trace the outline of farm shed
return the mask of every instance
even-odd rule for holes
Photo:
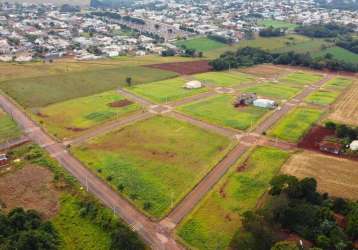
[[[276,107],[277,105],[275,101],[267,99],[257,99],[253,101],[253,105],[259,107],[265,108],[269,108],[271,109]]]
[[[6,155],[7,154],[0,154],[0,166],[3,166],[8,164],[8,159]]]
[[[350,149],[353,151],[357,151],[358,149],[358,140],[353,140],[355,141],[352,141],[350,145]]]
[[[340,144],[328,141],[322,141],[319,145],[319,147],[322,152],[326,152],[338,155],[341,153],[342,145]]]
[[[194,80],[195,81],[190,81],[185,84],[185,88],[190,89],[197,89],[202,87],[202,83],[200,81]]]

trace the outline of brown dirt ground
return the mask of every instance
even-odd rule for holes
[[[282,171],[284,173],[296,176],[299,178],[310,177],[314,177],[318,183],[318,190],[321,192],[326,192],[333,196],[351,199],[358,199],[358,162],[345,159],[342,159],[313,152],[305,152],[296,154],[283,166]]]
[[[291,70],[277,66],[269,65],[258,65],[256,66],[241,69],[238,71],[245,73],[255,75],[261,77],[270,78],[277,77],[281,75],[289,72]]]
[[[108,106],[113,107],[124,107],[132,104],[133,102],[130,101],[126,99],[124,99],[119,101],[113,102],[108,104]]]
[[[328,136],[333,136],[335,133],[335,131],[321,126],[317,126],[313,128],[312,128],[308,134],[298,143],[298,147],[310,150],[313,150],[320,151],[319,146],[320,142],[321,142]]]
[[[190,75],[194,74],[207,72],[212,70],[212,68],[209,64],[209,61],[203,60],[202,61],[182,62],[172,63],[156,64],[145,66],[148,67],[159,69],[176,72],[177,73],[183,75]]]
[[[16,207],[23,207],[26,209],[35,209],[46,218],[49,218],[57,214],[60,206],[59,201],[60,192],[53,186],[53,173],[49,170],[45,168],[32,165],[28,165],[14,172],[11,172],[0,177],[0,199],[6,206],[4,210],[8,211]]]

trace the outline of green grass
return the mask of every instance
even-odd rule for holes
[[[356,54],[343,48],[339,47],[330,47],[332,48],[325,49],[321,51],[318,53],[314,54],[315,57],[325,56],[328,53],[333,55],[333,58],[340,60],[342,60],[349,63],[357,63],[358,61],[358,54]]]
[[[241,222],[240,215],[244,212],[255,208],[258,200],[266,191],[269,186],[269,182],[273,176],[277,174],[280,168],[289,157],[289,153],[277,149],[264,147],[257,147],[245,162],[247,169],[242,172],[236,170],[238,166],[234,165],[231,169],[214,188],[203,200],[196,209],[188,216],[184,220],[179,227],[177,233],[186,243],[198,249],[227,249],[231,240],[235,233],[240,227]]]
[[[353,82],[353,79],[349,78],[342,77],[338,76],[330,80],[324,84],[324,87],[327,88],[338,90],[343,90],[350,86]]]
[[[112,107],[108,104],[125,99],[125,98],[121,96],[115,91],[110,91],[90,96],[73,99],[63,102],[50,105],[44,108],[37,109],[34,113],[33,117],[38,121],[40,121],[48,131],[59,138],[72,137],[81,134],[86,130],[110,120],[118,119],[140,109],[139,105],[134,103],[124,107]]]
[[[271,84],[267,83],[269,84],[264,84],[252,87],[246,88],[242,90],[241,91],[245,93],[255,93],[261,96],[272,98],[279,100],[286,100],[290,99],[297,94],[300,90],[299,88],[277,84]]]
[[[248,129],[252,125],[253,125],[268,111],[267,109],[251,106],[236,108],[233,105],[234,97],[230,95],[221,95],[205,99],[205,100],[189,104],[179,107],[178,110],[202,120],[221,126],[229,127],[237,129],[244,130]]]
[[[186,80],[181,77],[176,78],[145,84],[134,86],[127,89],[136,94],[155,102],[161,103],[179,100],[196,94],[202,93],[207,91],[205,87],[197,89],[186,89],[185,86]]]
[[[242,73],[235,71],[227,71],[225,72],[211,72],[194,75],[193,77],[203,82],[204,83],[211,83],[218,86],[222,86],[229,87],[241,84],[242,83],[247,83],[255,81],[255,77],[247,74]]]
[[[304,85],[313,84],[317,82],[323,78],[323,76],[319,74],[315,73],[307,72],[303,72],[299,71],[290,74],[280,79],[281,83],[282,82],[299,85]]]
[[[19,127],[15,121],[8,115],[0,109],[0,144],[12,139],[14,139],[20,136],[21,136],[21,131]]]
[[[311,127],[315,122],[317,122],[320,117],[323,113],[323,111],[310,108],[300,107],[295,109],[279,120],[274,127],[267,132],[272,137],[277,137],[277,138],[291,142],[298,142],[305,134]]]
[[[322,46],[328,46],[331,44],[321,39],[314,38],[304,42],[299,43],[293,42],[295,41],[289,42],[286,47],[283,47],[279,49],[275,50],[275,52],[286,52],[293,51],[297,53],[308,53],[308,52],[312,54],[317,53],[322,50]]]
[[[68,194],[66,194],[61,197],[61,207],[59,213],[51,220],[59,234],[59,236],[62,242],[61,243],[60,249],[69,250],[82,249],[103,250],[110,249],[110,244],[111,242],[110,235],[104,231],[100,226],[94,224],[90,219],[85,217],[81,217],[80,212],[80,207],[78,204],[78,199],[75,197]]]
[[[184,122],[169,118],[158,116],[129,126],[94,139],[80,146],[72,148],[74,155],[102,178],[108,181],[115,188],[123,184],[122,194],[129,199],[140,209],[155,217],[163,217],[171,208],[171,203],[175,204],[185,196],[197,183],[227,152],[231,147],[231,141],[227,138],[204,130]],[[108,176],[112,176],[112,180],[107,180]],[[145,203],[151,207],[145,209]]]
[[[178,41],[176,44],[176,46],[180,47],[184,45],[186,48],[193,49],[204,52],[209,51],[215,49],[221,48],[226,46],[226,44],[210,39],[206,37],[198,37],[200,38],[195,38],[186,40]]]
[[[20,104],[26,108],[34,108],[42,107],[59,102],[65,101],[74,98],[86,96],[106,91],[115,89],[120,86],[124,86],[126,77],[131,76],[134,84],[144,83],[164,79],[175,76],[175,74],[170,72],[150,68],[133,66],[129,67],[125,67],[77,72],[31,78],[10,80],[1,83],[0,88],[12,97]]]
[[[271,26],[275,28],[286,28],[290,30],[296,29],[295,28],[299,25],[285,21],[276,20],[272,19],[263,19],[258,22],[258,25],[265,26],[265,27],[269,27]]]
[[[327,105],[331,104],[336,100],[339,95],[339,92],[326,90],[319,90],[310,94],[305,100],[310,103],[321,105]]]

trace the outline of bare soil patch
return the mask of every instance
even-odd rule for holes
[[[318,190],[321,192],[326,192],[333,196],[342,197],[349,199],[358,199],[358,162],[317,153],[306,151],[305,152],[293,155],[289,161],[283,166],[282,171],[283,173],[293,175],[299,178],[310,177],[314,177],[318,183]]]
[[[177,73],[183,75],[190,75],[200,73],[204,73],[212,70],[212,68],[209,64],[209,61],[205,60],[201,60],[203,61],[182,62],[170,63],[159,64],[147,65],[146,67],[154,68],[159,69],[176,72]]]
[[[287,73],[291,70],[285,69],[287,68],[282,68],[278,66],[268,65],[259,65],[255,66],[241,69],[238,71],[245,73],[254,75],[267,78],[274,78],[286,73]]]
[[[133,102],[128,100],[129,99],[125,99],[117,101],[107,104],[109,105],[107,106],[114,107],[123,107],[128,106],[132,104],[133,104]]]
[[[335,135],[335,131],[331,129],[328,129],[324,127],[320,126],[315,126],[317,127],[312,128],[310,132],[298,143],[298,147],[310,150],[318,151],[321,152],[319,148],[319,143],[323,141],[326,137]]]
[[[87,130],[86,128],[71,127],[66,127],[66,129],[74,132],[81,132]]]
[[[56,190],[53,184],[53,173],[49,170],[45,168],[32,165],[28,165],[14,172],[11,172],[0,177],[0,199],[6,206],[3,210],[8,211],[16,207],[23,207],[26,209],[35,209],[46,218],[49,218],[57,214],[60,206],[59,201],[60,192]]]

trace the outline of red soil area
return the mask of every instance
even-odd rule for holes
[[[176,72],[177,73],[183,75],[190,75],[194,74],[207,72],[212,70],[212,68],[209,64],[209,61],[202,60],[204,61],[181,62],[171,63],[158,64],[148,65],[146,67],[154,68],[159,69]]]
[[[310,132],[298,143],[298,147],[310,150],[313,150],[321,152],[319,148],[319,144],[325,137],[329,136],[333,136],[335,133],[335,131],[331,129],[329,129],[319,126],[312,128]]]

